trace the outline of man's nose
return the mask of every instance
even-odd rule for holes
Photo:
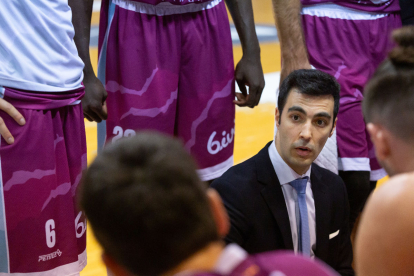
[[[308,122],[304,124],[301,130],[300,137],[301,138],[307,140],[309,140],[311,137],[311,122]]]

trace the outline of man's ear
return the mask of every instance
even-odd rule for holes
[[[379,126],[372,123],[368,123],[367,125],[367,129],[370,135],[372,141],[375,147],[375,152],[377,157],[379,161],[384,160],[388,158],[390,154],[390,146],[388,137],[385,132],[384,129]]]
[[[333,128],[332,126],[331,132],[329,136],[330,138],[332,136],[336,127],[337,121],[338,118],[336,116],[334,123],[333,124]]]
[[[223,204],[220,196],[217,191],[211,188],[210,187],[207,191],[207,196],[210,204],[210,208],[217,227],[217,231],[220,237],[224,237],[228,234],[230,227],[229,219],[227,213],[227,212]]]
[[[102,255],[102,260],[106,266],[108,271],[108,275],[115,276],[131,276],[134,274],[132,274],[125,269],[125,268],[120,265],[110,256],[104,252]]]
[[[275,117],[276,127],[279,127],[280,123],[279,124],[280,120],[280,117],[281,115],[277,106],[275,109]]]

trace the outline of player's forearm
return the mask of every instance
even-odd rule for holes
[[[93,0],[68,0],[68,3],[72,10],[72,23],[74,27],[75,31],[75,35],[74,40],[78,50],[79,55],[85,64],[84,71],[85,78],[92,76],[95,76],[93,70],[92,64],[91,64],[89,51],[90,33],[91,20],[93,5]]]
[[[249,55],[254,56],[260,58],[260,48],[258,40],[255,29],[253,13],[252,4],[251,0],[226,0],[227,6],[233,19],[234,24],[236,28],[242,45],[243,55]]]
[[[298,65],[308,63],[308,58],[306,46],[304,38],[300,14],[301,6],[300,0],[272,0],[277,30],[281,48],[281,53],[283,62],[294,63]]]

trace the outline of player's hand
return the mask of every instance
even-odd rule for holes
[[[254,57],[248,56],[243,55],[243,56],[239,63],[237,64],[235,72],[235,78],[238,85],[240,89],[241,93],[236,93],[237,100],[232,101],[240,107],[247,106],[252,108],[259,103],[265,84],[263,72],[260,60],[260,54]],[[249,93],[247,93],[246,85],[249,87]]]
[[[18,110],[11,104],[4,100],[4,99],[0,98],[0,110],[2,110],[12,117],[19,125],[25,125],[26,122],[24,118]],[[10,132],[5,124],[4,120],[0,116],[0,134],[8,144],[13,144],[14,142],[14,138]]]
[[[84,116],[87,120],[92,121],[100,122],[107,119],[107,111],[106,104],[107,92],[102,84],[96,76],[93,75],[89,77],[85,77],[83,82],[85,87],[85,95],[82,100],[82,104]]]

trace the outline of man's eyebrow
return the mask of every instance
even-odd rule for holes
[[[297,106],[293,106],[289,108],[287,112],[289,112],[296,111],[304,114],[305,115],[307,114],[305,110],[301,107]]]
[[[314,117],[324,117],[330,120],[332,117],[329,113],[325,112],[320,112],[316,114],[315,113]]]

